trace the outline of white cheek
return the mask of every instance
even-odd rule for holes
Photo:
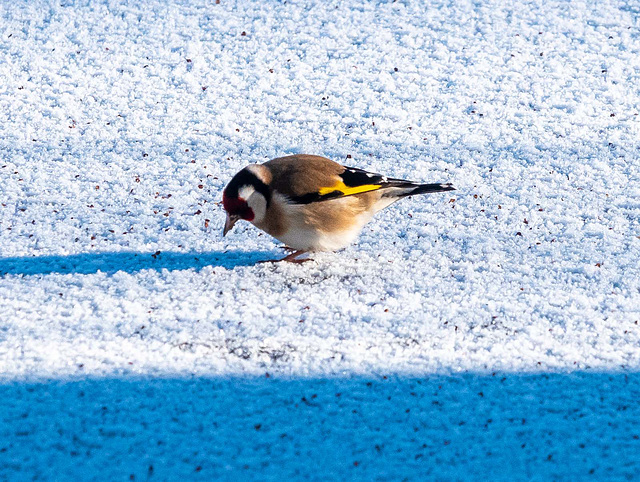
[[[257,223],[261,222],[264,218],[266,213],[266,199],[259,192],[255,192],[248,198],[247,203],[254,213],[254,218],[253,222]]]
[[[255,190],[252,186],[246,185],[239,189],[238,193],[238,197],[244,199],[244,200],[248,200],[255,191]]]

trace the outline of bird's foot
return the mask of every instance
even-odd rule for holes
[[[298,264],[301,264],[307,261],[311,261],[311,258],[295,259],[299,256],[307,252],[306,251],[300,250],[294,250],[294,252],[281,259],[270,260],[258,261],[260,264],[264,263],[287,262]]]
[[[288,246],[279,246],[279,248],[283,250],[292,252],[297,251],[295,248],[292,248]]]
[[[287,260],[284,258],[281,260],[278,261],[285,261],[290,263],[301,264],[308,261],[312,261],[312,258],[293,259]]]

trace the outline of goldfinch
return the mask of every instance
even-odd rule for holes
[[[323,157],[311,155],[292,155],[274,159],[263,164],[253,164],[244,168],[234,176],[224,190],[222,202],[227,215],[223,233],[223,237],[230,231],[238,220],[245,220],[287,245],[293,252],[280,261],[303,262],[296,257],[311,251],[333,251],[344,247],[352,242],[375,213],[404,197],[420,194],[455,190],[450,184],[421,184],[369,172],[356,168],[346,167]]]

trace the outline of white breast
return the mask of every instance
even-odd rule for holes
[[[348,229],[328,231],[322,229],[322,225],[315,226],[305,223],[304,216],[298,216],[293,212],[290,218],[293,222],[289,225],[289,229],[283,234],[276,238],[290,247],[298,250],[313,251],[333,251],[344,248],[355,240],[361,231],[364,225],[371,220],[373,212],[369,213],[360,213]]]
[[[334,216],[344,216],[345,211],[353,211],[349,204],[358,201],[348,197],[334,200],[314,206],[291,204],[282,199],[275,193],[271,201],[278,204],[282,210],[280,214],[287,220],[285,233],[272,232],[271,235],[291,248],[304,251],[334,251],[345,247],[355,240],[366,223],[370,221],[373,215],[377,210],[377,206],[373,206],[368,212],[356,211],[355,217],[348,218],[350,222],[342,223],[349,226],[342,229],[335,229],[336,223],[322,223],[323,217],[330,218]]]
[[[277,238],[288,246],[296,250],[313,251],[334,251],[345,247],[354,241],[360,233],[364,223],[355,225],[350,229],[337,232],[327,233],[318,230],[304,229],[291,229]]]

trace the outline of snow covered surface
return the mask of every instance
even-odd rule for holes
[[[635,2],[294,2],[221,0],[184,2],[14,1],[1,4],[0,22],[0,479],[128,478],[307,478],[418,479],[426,476],[455,479],[488,474],[495,478],[640,478],[640,68],[640,6]],[[392,176],[428,182],[452,182],[459,191],[404,200],[379,214],[354,244],[341,252],[313,255],[315,261],[299,265],[254,263],[283,255],[273,239],[244,223],[222,240],[223,212],[216,203],[226,182],[244,165],[291,153],[311,153]]]

